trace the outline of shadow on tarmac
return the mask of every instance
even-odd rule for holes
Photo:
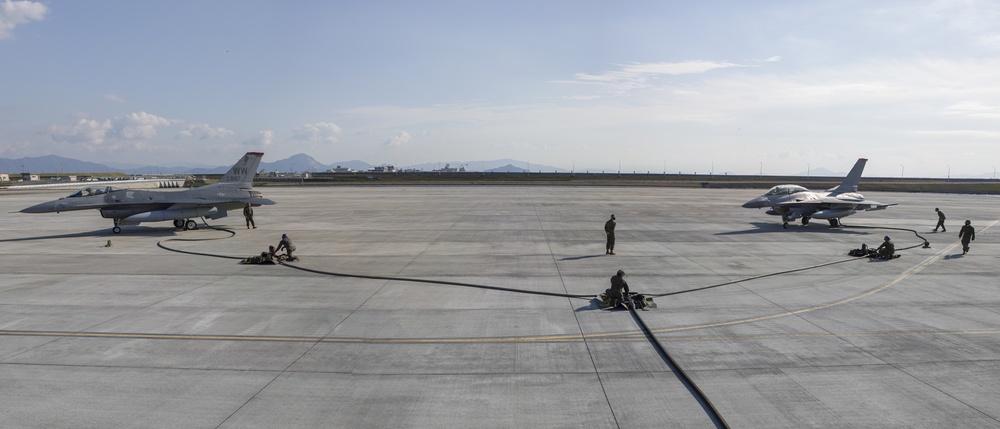
[[[597,255],[578,256],[574,257],[568,257],[557,260],[559,261],[564,261],[577,260],[607,256],[604,254],[601,254]]]
[[[789,229],[784,229],[781,224],[766,222],[750,222],[757,229],[751,229],[739,231],[733,231],[717,233],[715,235],[720,236],[765,233],[831,233],[855,235],[869,235],[869,233],[848,230],[844,227],[832,228],[827,225],[814,224],[806,225],[789,225]]]
[[[110,228],[104,228],[97,230],[86,232],[41,236],[10,239],[0,239],[0,243],[9,242],[19,242],[69,238],[100,237],[139,236],[161,237],[176,236],[176,232],[172,229],[164,228],[143,227],[139,226],[126,229],[120,234],[114,234]]]
[[[942,258],[946,260],[955,259],[960,259],[965,257],[965,255],[961,253],[956,253],[958,254],[946,255]]]
[[[603,303],[596,298],[592,298],[589,303],[589,305],[577,308],[573,311],[577,312],[595,310],[600,310],[604,308]]]

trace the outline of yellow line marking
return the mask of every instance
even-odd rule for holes
[[[583,335],[577,334],[509,337],[457,338],[407,338],[382,339],[260,336],[219,335],[193,335],[171,334],[36,331],[12,331],[0,330],[0,336],[33,336],[40,337],[145,339],[164,340],[196,340],[286,342],[348,343],[369,344],[436,344],[503,343],[529,343],[599,341],[645,341],[643,334],[639,330]],[[901,274],[887,284],[857,295],[834,302],[798,310],[763,316],[713,323],[667,328],[653,329],[653,333],[665,333],[725,326],[768,320],[842,305],[883,291],[916,274],[942,258],[944,254],[958,246],[960,242],[955,242]],[[943,330],[939,331],[909,331],[835,334],[823,333],[727,336],[667,337],[659,338],[664,341],[698,341],[728,339],[770,339],[800,337],[830,337],[891,335],[968,334],[997,334],[1000,330]],[[996,220],[976,232],[983,232],[997,224],[1000,220]]]
[[[558,342],[579,342],[584,340],[583,336],[567,336],[551,339],[539,339],[547,337],[472,338],[406,339],[402,338],[384,339],[256,336],[220,335],[189,335],[167,334],[121,333],[75,332],[40,331],[0,331],[0,336],[31,336],[40,337],[135,339],[168,340],[203,340],[226,341],[281,342],[343,343],[364,344],[461,344],[484,343],[535,343]],[[1000,334],[1000,329],[979,329],[977,330],[938,330],[835,333],[763,334],[690,336],[680,337],[661,337],[660,341],[703,341],[802,338],[919,335],[963,334],[967,335]],[[614,342],[623,342],[646,341],[644,336],[629,336],[594,338],[587,337],[587,341]]]
[[[955,242],[934,255],[929,257],[919,264],[902,273],[898,277],[886,284],[864,293],[835,302],[803,309],[765,316],[715,323],[669,328],[664,328],[652,330],[655,333],[673,332],[680,331],[725,326],[737,324],[748,323],[795,315],[845,304],[877,293],[889,288],[897,284],[907,278],[921,271],[933,263],[941,259],[943,255],[959,245],[959,242]],[[995,220],[979,231],[984,231],[997,224],[1000,220]]]

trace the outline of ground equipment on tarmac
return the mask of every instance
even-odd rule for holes
[[[612,297],[611,296],[611,290],[607,289],[605,292],[597,296],[598,300],[600,301],[606,306],[610,308],[629,309],[640,309],[645,311],[651,308],[656,308],[657,306],[652,297],[648,297],[642,294],[634,292],[629,292],[627,297],[622,300]]]

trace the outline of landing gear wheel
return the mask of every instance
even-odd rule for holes
[[[802,225],[808,225],[809,222],[811,218],[807,216],[803,216],[801,221]]]
[[[112,230],[114,234],[118,234],[121,233],[122,230],[121,227],[117,226],[114,226]]]
[[[197,228],[196,222],[192,220],[187,220],[184,225],[184,229],[187,230],[193,230]]]
[[[833,228],[840,227],[841,225],[838,219],[834,218],[830,219],[829,218],[830,227]]]
[[[183,228],[184,226],[184,221],[180,219],[177,219],[173,220],[173,225],[178,228]]]
[[[783,223],[783,228],[786,229],[788,229],[789,225],[788,221]]]

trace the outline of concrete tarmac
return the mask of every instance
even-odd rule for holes
[[[96,211],[33,215],[10,212],[64,195],[66,191],[0,192],[0,241],[5,247],[0,283],[0,427],[74,428],[547,427],[714,427],[705,412],[640,331],[630,312],[605,310],[593,299],[554,297],[450,285],[324,275],[283,266],[241,265],[238,260],[264,251],[286,232],[298,246],[299,268],[356,275],[448,281],[563,294],[595,295],[607,289],[611,275],[623,268],[633,291],[659,295],[742,280],[733,284],[655,299],[659,308],[639,313],[660,341],[734,428],[1000,428],[1000,255],[998,198],[966,195],[866,193],[869,198],[900,205],[844,218],[845,228],[831,229],[824,220],[782,229],[779,218],[739,206],[761,191],[616,187],[467,186],[260,187],[278,205],[256,209],[257,229],[247,230],[240,212],[209,224],[234,229],[235,235],[207,228],[181,232],[165,222],[126,227],[118,236]],[[903,257],[888,262],[847,257],[850,249],[879,243],[890,234]],[[603,224],[613,212],[618,219],[616,256],[605,255]],[[965,218],[979,230],[969,255],[962,255],[957,235]],[[936,206],[947,214],[947,232],[933,233]]]

